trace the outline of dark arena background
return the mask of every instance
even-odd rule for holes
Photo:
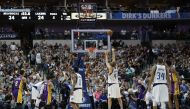
[[[3,109],[190,109],[190,0],[0,0],[0,107]],[[120,97],[110,97],[118,88]],[[110,91],[110,86],[120,84],[114,90]],[[71,101],[79,99],[83,102]],[[162,86],[167,86],[164,91]],[[156,96],[160,99],[156,101]],[[114,80],[110,79],[114,76]]]

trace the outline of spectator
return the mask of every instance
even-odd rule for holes
[[[132,79],[133,76],[134,78],[135,74],[135,70],[132,66],[130,62],[128,66],[126,69],[126,74],[127,78],[125,79],[129,80]]]
[[[133,93],[133,89],[128,89],[129,96],[128,94],[129,100],[129,104],[128,108],[131,109],[137,109],[137,105],[136,100],[137,102],[137,96],[136,98],[134,91]]]
[[[187,84],[186,84],[185,80],[182,80],[182,84],[180,86],[181,93],[183,94],[187,93],[189,89]]]
[[[102,92],[100,87],[97,87],[96,90],[93,95],[94,95],[95,101],[94,99],[95,105],[96,106],[94,107],[99,108],[100,102],[100,97],[102,96]]]
[[[108,108],[107,99],[108,101],[107,94],[106,92],[108,92],[104,89],[103,89],[102,94],[100,97],[100,108],[103,109],[107,109]]]
[[[93,92],[93,87],[92,86],[88,86],[88,93],[90,98],[92,109],[96,109],[95,108],[94,102],[95,104],[93,94],[94,90]]]
[[[17,47],[15,43],[13,41],[10,46],[11,51],[13,51],[17,50]]]
[[[2,51],[1,49],[3,55],[5,53],[6,55],[7,52],[7,46],[6,42],[3,42],[2,46],[1,47]]]

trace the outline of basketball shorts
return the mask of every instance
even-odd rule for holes
[[[171,93],[174,95],[179,95],[180,93],[178,84],[177,84],[174,82],[172,82],[171,85]]]
[[[166,84],[160,84],[153,86],[152,94],[153,96],[153,102],[168,102],[169,101],[169,97],[168,88]]]
[[[78,89],[73,91],[73,95],[70,96],[70,102],[75,103],[79,104],[77,103],[83,103],[83,93],[82,89]]]
[[[121,98],[121,96],[119,84],[115,83],[117,84],[108,84],[108,98]]]

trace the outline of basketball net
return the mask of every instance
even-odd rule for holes
[[[89,58],[93,59],[96,58],[96,48],[92,47],[88,47],[90,48],[87,48]]]

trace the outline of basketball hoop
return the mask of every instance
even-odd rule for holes
[[[94,47],[90,47],[88,48],[87,49],[87,50],[89,58],[94,59],[92,58],[96,58],[96,48]]]

